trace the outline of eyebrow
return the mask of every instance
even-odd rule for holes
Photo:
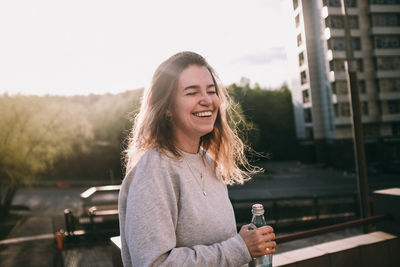
[[[200,86],[198,85],[192,85],[185,87],[183,90],[183,91],[191,89],[200,89]],[[216,87],[215,84],[209,84],[207,87],[207,89],[211,88],[215,87],[214,88]]]

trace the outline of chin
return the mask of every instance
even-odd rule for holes
[[[215,129],[213,128],[211,129],[202,131],[202,135],[200,136],[204,136],[210,133]]]

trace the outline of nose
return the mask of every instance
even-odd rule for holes
[[[201,105],[205,105],[207,106],[212,104],[212,100],[210,95],[206,92],[202,93],[202,94],[200,102]]]

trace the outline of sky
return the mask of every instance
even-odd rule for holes
[[[196,52],[204,56],[217,72],[223,84],[227,85],[239,82],[242,77],[250,78],[252,86],[256,82],[265,88],[277,88],[287,81],[287,61],[284,42],[285,34],[282,11],[278,0],[143,0],[139,1],[107,0],[15,0],[11,1],[0,0],[0,94],[6,93],[10,94],[63,95],[116,93],[148,86],[154,71],[161,62],[177,52],[188,50]]]

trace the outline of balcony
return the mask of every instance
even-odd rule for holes
[[[331,82],[338,81],[336,80],[342,81],[346,81],[347,79],[347,77],[346,72],[342,71],[329,71],[328,76],[328,80]],[[359,80],[364,80],[366,77],[365,73],[363,72],[357,72],[357,76]],[[398,77],[399,76],[395,76],[393,77]],[[390,76],[392,77],[394,76]]]
[[[400,5],[383,5],[371,4],[370,7],[370,13],[395,13],[400,12]]]
[[[378,70],[376,73],[376,77],[380,79],[383,78],[396,78],[400,77],[400,70]]]
[[[337,94],[332,94],[332,103],[335,104],[338,102],[337,98]]]
[[[387,100],[400,99],[400,92],[380,92],[378,95],[378,99],[381,100]]]
[[[376,27],[376,26],[371,28],[371,33],[372,35],[385,34],[400,34],[400,27]]]
[[[341,29],[329,28],[330,33],[329,37],[343,37],[345,36],[345,32],[344,29]],[[361,33],[359,29],[351,29],[351,36],[354,37],[358,36],[357,37],[361,36]],[[328,37],[327,39],[329,39]]]
[[[337,97],[337,102],[344,103],[349,103],[350,101],[350,99],[348,94],[338,94]]]
[[[351,118],[349,117],[336,117],[335,120],[336,125],[351,125],[352,121],[351,123]]]
[[[350,125],[352,124],[351,118],[350,116],[346,117],[342,117],[344,116],[340,117],[336,117],[335,119],[335,123],[337,126]],[[380,118],[378,118],[375,116],[366,115],[362,115],[362,123],[372,123],[379,122],[380,120]]]
[[[379,49],[375,48],[373,51],[373,54],[376,56],[398,56],[400,53],[400,49]]]
[[[333,80],[333,81],[340,80],[346,80],[347,78],[346,73],[342,71],[330,71],[330,74],[328,75],[332,76]]]
[[[385,122],[396,122],[400,121],[400,114],[383,114],[382,117],[382,121]]]
[[[325,18],[330,15],[342,15],[341,7],[338,7],[324,6],[322,10],[323,17]],[[358,9],[356,8],[347,7],[347,11],[348,15],[358,15]]]
[[[273,267],[308,266],[312,267],[317,266],[335,266],[348,267],[359,266],[363,267],[382,266],[400,266],[400,255],[398,252],[400,248],[400,240],[398,236],[400,232],[400,212],[397,208],[400,204],[400,188],[392,188],[388,189],[374,191],[374,210],[378,215],[363,219],[360,219],[314,229],[297,233],[277,236],[276,241],[279,247],[283,243],[323,234],[361,225],[368,224],[372,227],[371,223],[376,223],[376,229],[371,232],[324,243],[304,247],[277,254],[273,258]],[[122,266],[120,253],[121,249],[121,240],[119,236],[111,237],[111,244],[113,248],[113,254],[114,266]]]
[[[329,50],[327,51],[332,51],[332,57],[335,58],[345,59],[346,57],[346,52],[344,51],[333,50]],[[354,58],[363,58],[364,56],[362,51],[353,51],[354,55]],[[389,55],[399,55],[400,50],[399,48],[397,54],[395,53]],[[379,49],[382,50],[390,50],[388,49]],[[397,52],[397,49],[389,49],[392,50],[396,50]],[[376,50],[375,48],[374,52]]]

